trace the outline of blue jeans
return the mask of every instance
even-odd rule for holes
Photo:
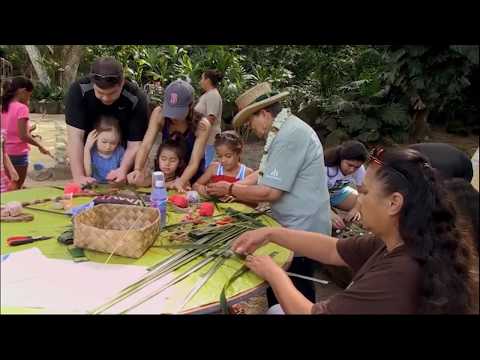
[[[24,166],[28,166],[28,154],[23,154],[25,155],[9,155],[9,157],[13,165],[16,166],[20,167]]]

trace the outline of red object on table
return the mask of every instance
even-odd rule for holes
[[[214,204],[212,203],[206,202],[208,203],[202,203],[199,207],[199,211],[198,211],[200,216],[212,216],[214,213]]]
[[[216,222],[217,225],[224,225],[232,223],[235,221],[234,219],[228,216],[225,217],[217,221]]]
[[[73,182],[65,185],[64,190],[64,194],[77,194],[82,192],[81,187],[79,184]]]
[[[169,197],[169,200],[170,202],[178,207],[183,208],[187,208],[188,206],[188,200],[185,196],[181,195],[173,195]]]

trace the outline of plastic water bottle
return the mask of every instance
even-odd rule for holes
[[[151,203],[151,207],[153,207],[159,210],[160,214],[161,228],[165,227],[166,221],[166,217],[168,196],[167,191],[165,187],[165,178],[163,172],[157,171],[152,173],[152,190],[150,198]]]

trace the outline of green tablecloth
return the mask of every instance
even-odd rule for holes
[[[71,223],[71,218],[61,214],[55,214],[26,209],[25,212],[35,215],[32,222],[18,223],[2,223],[0,240],[1,244],[1,255],[34,247],[38,247],[44,255],[50,258],[65,259],[71,259],[66,246],[59,243],[56,239]],[[218,303],[220,292],[226,282],[236,270],[243,265],[237,261],[228,259],[225,263],[187,305],[188,310]],[[41,187],[6,193],[1,193],[1,204],[11,201],[26,201],[57,196],[63,194],[61,190],[48,187]],[[143,266],[150,266],[173,254],[173,250],[151,247],[140,259],[134,259],[116,256],[111,257],[110,264],[127,264]],[[227,298],[251,291],[262,284],[263,280],[252,273],[248,272],[236,281],[227,292]],[[281,265],[285,265],[292,258],[292,252],[275,244],[269,244],[257,250],[256,254],[267,254],[277,250],[275,261]],[[9,237],[18,235],[53,236],[52,239],[15,247],[8,246],[5,240]],[[40,309],[12,308],[2,307],[1,313],[41,313],[48,312],[48,309]],[[109,255],[86,250],[86,255],[92,261],[104,263]],[[177,285],[189,288],[193,287],[199,276],[198,271]],[[167,224],[179,223],[184,214],[169,212],[167,216]],[[220,204],[220,208],[231,207],[241,211],[247,211],[251,210],[244,205],[236,203]],[[265,215],[259,219],[268,226],[280,226],[275,221]],[[75,206],[89,202],[92,198],[74,198]],[[51,209],[51,203],[35,205],[36,208]],[[201,273],[208,270],[211,264],[204,268],[200,272]],[[176,270],[180,272],[192,265],[188,265],[183,269]]]

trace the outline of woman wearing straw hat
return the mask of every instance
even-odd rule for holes
[[[270,202],[274,218],[285,227],[321,233],[330,235],[331,227],[329,212],[329,196],[326,184],[326,173],[324,163],[323,147],[317,135],[309,125],[291,113],[288,108],[283,109],[278,101],[288,96],[288,92],[277,93],[272,91],[270,84],[265,82],[257,85],[240,96],[236,101],[239,111],[233,120],[233,126],[238,127],[247,124],[260,139],[267,139],[259,169],[244,180],[234,184],[222,182],[207,185],[207,190],[210,195],[221,196],[230,195],[244,202]],[[306,258],[294,258],[291,270],[301,272],[306,275],[312,275],[312,269]],[[315,293],[312,284],[306,281],[300,286],[304,295],[314,300]]]

